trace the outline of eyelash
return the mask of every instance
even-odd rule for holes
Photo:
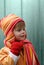
[[[20,29],[16,31],[21,31],[21,29]]]
[[[21,29],[20,29],[16,31],[21,31]],[[25,30],[24,28],[23,30]]]

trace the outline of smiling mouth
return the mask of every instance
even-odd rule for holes
[[[25,35],[21,35],[21,37],[25,37]]]

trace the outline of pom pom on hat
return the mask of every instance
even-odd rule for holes
[[[3,18],[0,23],[0,26],[4,32],[5,35],[7,36],[10,31],[12,31],[12,30],[14,27],[18,22],[23,21],[22,19],[14,14],[9,14],[9,15]]]

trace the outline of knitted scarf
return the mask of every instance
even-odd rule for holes
[[[23,61],[23,63],[21,63],[21,65],[40,65],[39,61],[38,60],[35,50],[34,50],[34,47],[33,47],[32,43],[26,40],[24,41],[25,44],[24,44],[23,49],[25,50],[22,52],[23,53],[24,59],[21,61],[21,59],[20,59],[20,62],[22,62]],[[8,51],[6,50],[6,48],[3,48],[3,50],[0,50],[0,62],[2,64],[5,62],[6,65],[8,64],[6,62],[8,62],[10,65],[14,65],[11,62],[13,62],[13,60],[11,62],[7,60],[8,57]],[[16,65],[20,65],[20,63]],[[4,51],[5,50],[5,51]],[[22,56],[21,56],[22,57]],[[6,59],[6,60],[5,59]],[[2,61],[3,61],[3,62]],[[2,63],[1,62],[2,62]],[[11,64],[10,63],[11,63]]]

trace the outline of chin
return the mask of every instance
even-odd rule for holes
[[[26,39],[25,37],[24,39],[20,39],[20,41],[22,41]]]

